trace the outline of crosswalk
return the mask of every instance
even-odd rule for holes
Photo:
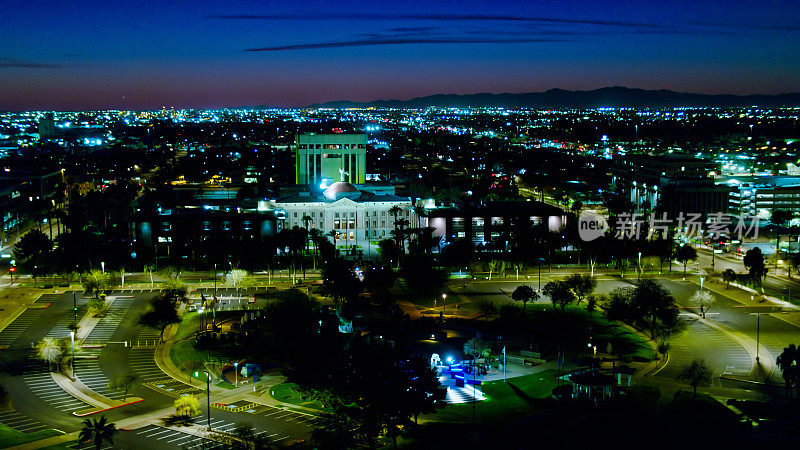
[[[43,423],[19,411],[0,411],[0,423],[12,428],[20,432],[28,434],[46,430],[51,428]]]
[[[67,393],[59,386],[54,381],[49,371],[47,364],[36,360],[29,360],[26,365],[25,372],[23,379],[30,390],[41,400],[58,410],[67,412],[71,412],[88,408],[90,405],[76,399]]]
[[[461,387],[451,386],[447,388],[446,398],[446,402],[450,404],[466,403],[474,401],[480,401],[485,399],[485,398],[480,390],[476,390],[471,387]]]
[[[42,309],[27,309],[10,324],[0,332],[0,346],[9,346],[15,342],[30,326],[41,315]]]

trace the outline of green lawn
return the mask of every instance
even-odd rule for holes
[[[501,423],[511,420],[516,420],[523,416],[540,412],[550,408],[554,405],[550,399],[553,388],[557,386],[557,370],[547,370],[543,372],[509,379],[505,383],[501,380],[485,383],[482,387],[486,400],[475,403],[475,411],[476,421],[480,423]],[[425,416],[425,420],[447,422],[468,422],[472,421],[473,406],[470,402],[465,404],[449,405],[433,414]]]
[[[322,404],[316,401],[310,401],[304,400],[296,390],[295,391],[296,384],[292,383],[281,383],[270,388],[270,394],[275,400],[292,405],[296,405],[324,412],[326,411]]]
[[[0,424],[0,448],[6,448],[24,444],[62,434],[58,431],[53,429],[49,429],[31,433],[23,433],[3,424]]]

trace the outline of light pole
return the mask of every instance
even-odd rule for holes
[[[75,379],[75,375],[74,356],[75,358],[74,350],[74,346],[75,332],[73,329],[71,332],[70,330],[71,344],[71,350],[72,356],[71,360],[72,378]]]
[[[638,253],[638,261],[637,265],[638,271],[638,275],[637,279],[640,279],[641,277],[642,268],[641,265],[641,256],[642,254],[640,250]]]
[[[234,363],[235,369],[235,386],[238,387],[238,362],[236,362]]]
[[[214,297],[216,297],[217,293],[217,265],[215,262],[214,267]]]
[[[443,314],[447,313],[446,312],[446,293],[444,293],[442,294],[443,302]]]
[[[210,394],[210,376],[209,372],[205,371],[201,371],[206,375],[207,387],[207,425],[209,430],[211,429],[211,425]],[[196,378],[199,378],[199,372],[197,370],[194,374]]]
[[[760,360],[759,356],[760,338],[760,313],[756,313],[757,319],[757,336],[756,357],[757,364]]]
[[[539,258],[538,261],[538,290],[541,291],[541,265],[543,261],[543,258]]]

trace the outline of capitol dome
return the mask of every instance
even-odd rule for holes
[[[354,199],[361,196],[361,192],[352,184],[347,182],[340,181],[332,184],[324,190],[323,194],[326,199],[331,200],[337,200],[341,198],[347,198]]]

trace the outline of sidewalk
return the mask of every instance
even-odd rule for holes
[[[73,414],[79,417],[83,417],[143,401],[144,399],[140,397],[128,397],[125,402],[118,400],[110,399],[99,394],[88,387],[78,378],[71,379],[64,374],[52,372],[51,374],[54,380],[63,390],[79,400],[80,400],[94,407],[78,411],[74,411]]]

